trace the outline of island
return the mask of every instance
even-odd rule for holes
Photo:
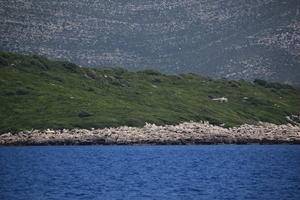
[[[131,71],[125,68],[117,67],[84,67],[65,61],[52,61],[42,56],[4,52],[0,52],[0,145],[135,145],[204,144],[299,144],[300,104],[300,88],[295,85],[265,81],[260,79],[250,80],[232,80],[224,78],[217,79],[193,73],[179,74],[163,74],[156,70],[146,69],[139,71]]]

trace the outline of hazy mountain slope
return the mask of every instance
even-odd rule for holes
[[[165,75],[153,70],[147,70],[136,72],[132,72],[122,68],[92,68],[80,67],[74,64],[66,62],[53,62],[39,56],[28,56],[1,52],[0,60],[0,130],[15,130],[36,128],[40,129],[49,128],[72,128],[76,127],[87,128],[107,127],[124,125],[135,126],[141,126],[148,122],[158,124],[173,124],[192,120],[196,121],[207,120],[213,123],[229,126],[247,123],[254,124],[260,121],[270,122],[279,124],[288,122],[285,116],[300,115],[300,88],[283,84],[271,83],[259,80],[254,84],[243,81],[232,81],[224,79],[216,80],[194,74]],[[223,96],[229,99],[229,103],[222,103],[211,100]]]
[[[298,0],[219,0],[215,1],[201,0],[154,0],[150,1],[142,0],[112,0],[108,1],[104,0],[91,1],[85,0],[53,0],[49,1],[41,0],[0,0],[0,50],[42,54],[52,58],[68,60],[82,65],[97,66],[124,66],[131,69],[138,70],[148,68],[153,68],[165,73],[195,72],[216,77],[227,77],[235,79],[246,78],[244,79],[263,78],[269,80],[300,84],[300,66],[299,49],[300,43],[299,34],[300,4]]]

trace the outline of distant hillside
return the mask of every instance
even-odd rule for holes
[[[168,74],[193,72],[218,78],[225,77],[237,80],[241,79],[253,80],[257,78],[273,81],[300,85],[300,5],[299,0],[218,0],[211,1],[203,0],[130,0],[98,0],[94,1],[70,0],[20,0],[16,1],[6,0],[0,0],[0,51],[6,51],[44,55],[50,58],[66,60],[85,66],[123,66],[132,70],[155,69]]]
[[[93,68],[83,67],[67,62],[50,61],[43,57],[0,52],[0,130],[15,130],[37,128],[35,129],[53,128],[57,129],[68,128],[99,128],[124,125],[133,126],[142,126],[146,122],[158,124],[174,124],[191,120],[196,121],[207,120],[214,124],[229,126],[247,123],[254,124],[259,121],[270,122],[279,124],[288,122],[285,116],[300,115],[300,88],[278,83],[271,83],[261,80],[257,80],[253,83],[242,81],[235,81],[224,79],[215,80],[211,78],[198,75],[192,73],[175,75],[166,75],[153,70],[148,70],[133,72],[123,68]],[[222,97],[228,98],[228,103],[221,103],[212,99]]]

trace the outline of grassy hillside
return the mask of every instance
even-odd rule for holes
[[[124,125],[133,126],[142,126],[146,122],[158,124],[174,124],[185,121],[194,121],[207,120],[212,123],[230,126],[246,123],[252,124],[261,121],[276,123],[286,123],[285,115],[300,114],[300,88],[277,83],[268,83],[259,79],[254,83],[243,81],[233,81],[224,79],[214,80],[210,78],[194,74],[165,75],[153,70],[147,70],[136,72],[132,72],[122,68],[93,68],[81,67],[68,62],[54,62],[39,56],[31,56],[1,52],[0,60],[0,130],[4,131],[37,128],[35,129],[53,128],[57,129],[68,128],[99,128]],[[211,99],[225,96],[229,99],[228,103],[215,102]]]

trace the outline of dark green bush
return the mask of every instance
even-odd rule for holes
[[[282,83],[276,83],[278,82],[274,83],[268,83],[266,87],[270,88],[281,89],[292,89],[294,88],[290,85]]]
[[[159,72],[159,71],[151,69],[145,69],[147,70],[138,71],[138,73],[148,75],[161,75],[163,74]]]
[[[17,90],[16,93],[18,95],[25,95],[29,94],[29,91],[23,90]]]
[[[125,68],[119,67],[114,67],[113,70],[114,68],[114,73],[118,75],[121,75],[127,72],[129,72],[129,70]]]
[[[253,105],[258,106],[264,105],[268,105],[271,103],[267,101],[268,100],[254,98],[252,97],[251,97],[246,101]]]
[[[267,86],[268,82],[264,80],[260,79],[255,79],[254,82],[256,84],[264,87]]]
[[[84,118],[92,116],[93,114],[89,112],[85,111],[81,111],[78,115],[80,118]]]
[[[0,58],[0,66],[8,66],[8,64],[9,64],[7,60],[1,57]]]
[[[256,84],[267,88],[282,89],[294,89],[293,86],[283,83],[273,82],[270,83],[264,80],[260,79],[255,79],[254,82]]]
[[[62,62],[62,66],[69,71],[73,73],[76,73],[79,67],[75,64],[74,63],[66,62]]]
[[[12,92],[5,92],[4,95],[7,96],[11,96],[15,94]]]
[[[157,83],[161,83],[163,81],[159,78],[156,78],[152,80],[152,82]]]

